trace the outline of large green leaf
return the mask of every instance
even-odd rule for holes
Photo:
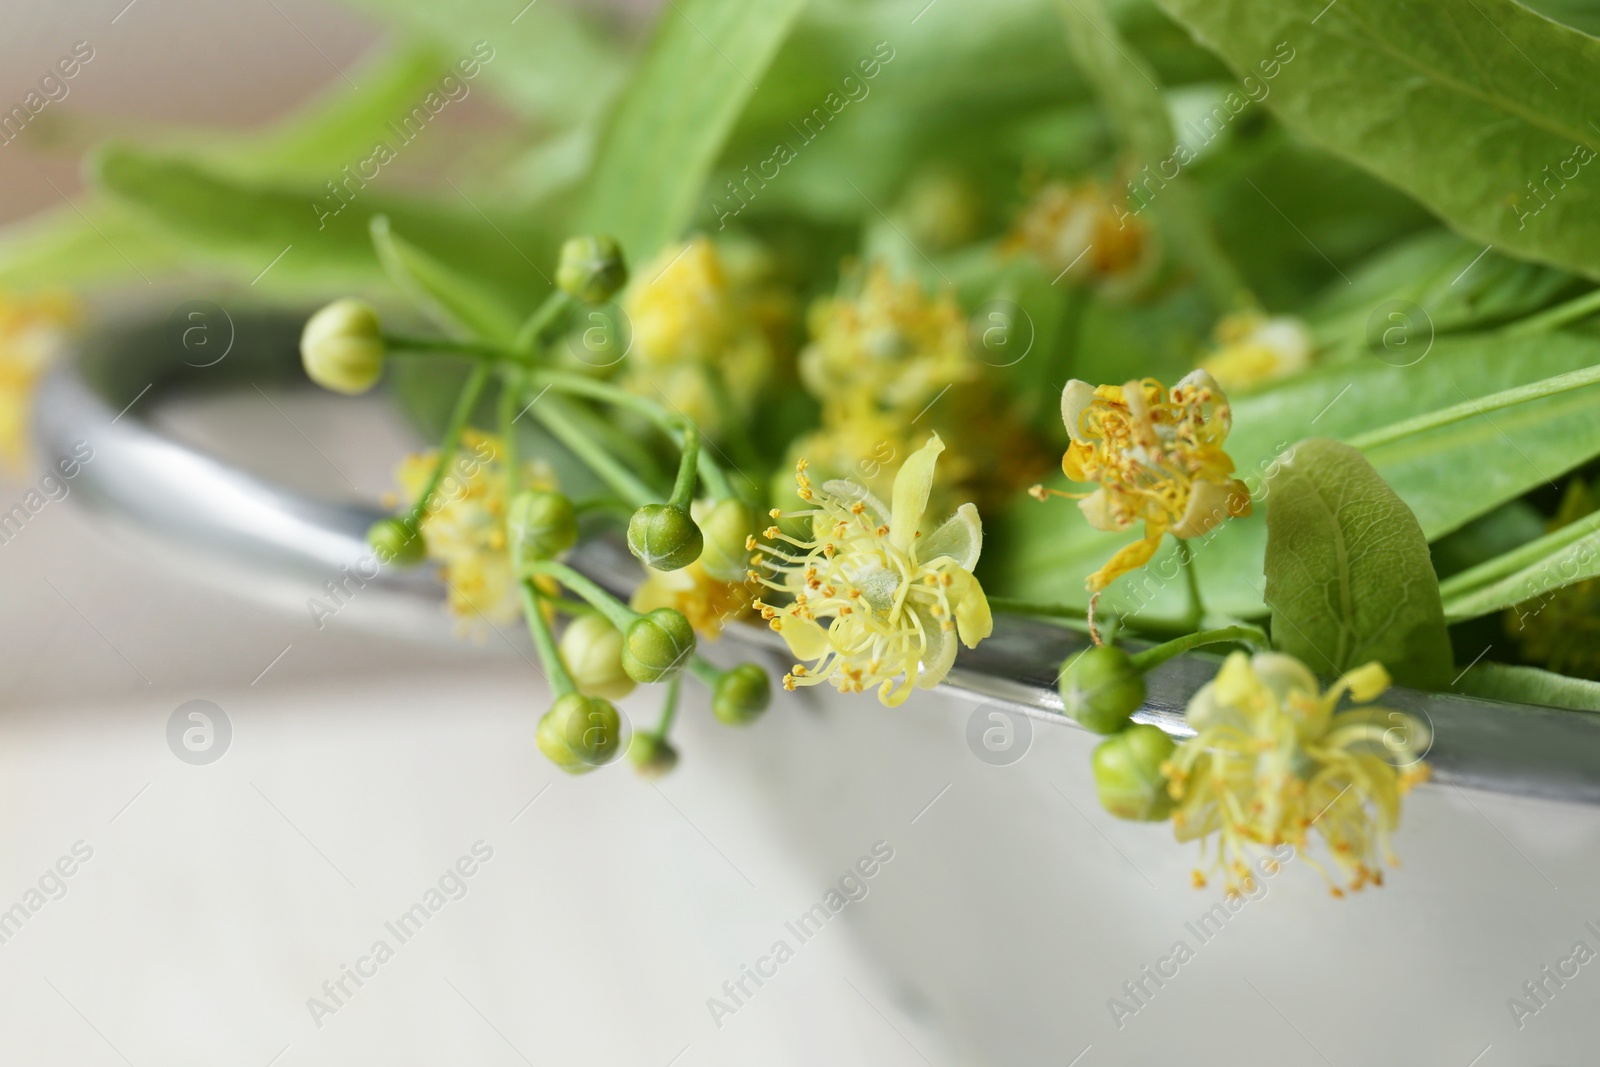
[[[641,264],[683,231],[696,210],[696,199],[734,123],[802,7],[805,0],[676,0],[663,10],[654,41],[618,101],[602,139],[588,195],[579,217],[582,228],[607,232],[617,237],[634,263]]]
[[[153,280],[181,263],[181,248],[155,228],[136,219],[129,212],[100,198],[78,195],[72,203],[0,229],[0,289],[15,290],[83,285],[88,283]]]
[[[1427,687],[1444,684],[1450,677],[1452,656],[1437,584],[1423,533],[1409,509],[1356,449],[1323,437],[1300,441],[1268,480],[1265,495],[1268,538],[1265,559],[1265,600],[1271,609],[1273,643],[1322,673],[1334,676],[1374,660],[1382,663],[1401,683]]]
[[[553,261],[553,241],[523,220],[456,210],[361,189],[335,214],[325,190],[223,176],[186,161],[114,145],[99,152],[92,171],[98,186],[143,222],[236,269],[247,279],[297,280],[314,286],[352,286],[383,280],[368,228],[372,217],[385,214],[420,250],[476,278],[515,306],[529,312],[550,285],[535,263]]]
[[[1454,622],[1481,616],[1543,596],[1560,587],[1600,575],[1600,512],[1596,512],[1455,576],[1440,585],[1447,617]]]
[[[1281,47],[1292,48],[1294,59],[1283,64],[1264,102],[1300,133],[1407,191],[1467,236],[1505,251],[1600,277],[1600,185],[1585,170],[1593,163],[1600,137],[1591,121],[1600,111],[1600,94],[1592,74],[1600,65],[1600,40],[1557,24],[1510,0],[1434,0],[1429,4],[1369,0],[1160,0],[1161,5],[1241,74],[1251,72]]]

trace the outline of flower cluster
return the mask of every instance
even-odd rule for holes
[[[35,386],[43,373],[62,353],[79,317],[78,305],[65,294],[47,293],[27,296],[0,295],[0,456],[13,464],[20,464],[26,454],[30,407]]]
[[[1111,295],[1124,295],[1141,287],[1151,276],[1160,260],[1149,227],[1097,182],[1092,180],[1073,184],[1052,181],[1041,186],[1017,216],[1005,244],[1006,249],[1029,253],[1054,275],[1085,283],[1092,282]]]
[[[1150,561],[1168,531],[1182,540],[1206,534],[1226,517],[1250,514],[1251,502],[1245,483],[1232,477],[1234,465],[1222,446],[1232,424],[1227,398],[1208,372],[1195,370],[1168,390],[1154,379],[1094,387],[1078,379],[1067,383],[1061,398],[1062,418],[1072,441],[1061,462],[1065,475],[1073,481],[1100,485],[1089,494],[1063,494],[1079,499],[1079,508],[1094,528],[1122,532],[1143,521],[1144,538],[1123,548],[1087,580],[1089,592],[1098,594],[1118,577]],[[1037,486],[1033,494],[1043,500],[1048,492]]]
[[[1200,361],[1199,367],[1210,374],[1225,389],[1242,391],[1252,389],[1299,373],[1310,367],[1316,344],[1304,321],[1292,316],[1266,316],[1255,309],[1224,316],[1214,329],[1215,349]]]
[[[1337,710],[1344,695],[1365,706],[1389,687],[1389,674],[1376,662],[1351,670],[1324,693],[1313,674],[1297,660],[1281,653],[1231,654],[1217,676],[1194,696],[1186,715],[1197,736],[1181,744],[1163,767],[1176,806],[1171,819],[1179,841],[1217,837],[1214,867],[1222,868],[1230,893],[1249,888],[1248,847],[1290,844],[1304,855],[1310,833],[1320,836],[1351,890],[1383,882],[1382,863],[1396,864],[1388,842],[1399,821],[1401,795],[1430,775],[1428,765],[1420,760],[1429,740],[1426,728],[1405,714],[1374,706]],[[1322,870],[1336,896],[1344,892],[1314,859],[1305,858]],[[1196,870],[1196,883],[1204,885],[1204,874]]]
[[[522,612],[516,570],[508,550],[506,519],[509,499],[509,481],[505,467],[505,444],[495,436],[469,429],[462,435],[463,451],[457,455],[422,508],[420,524],[430,558],[440,562],[452,612],[465,619],[481,618],[493,625],[512,621]],[[436,452],[405,457],[396,473],[406,504],[414,504],[427,486],[439,459]],[[554,475],[542,461],[523,462],[520,487],[547,490],[555,489]]]
[[[760,548],[752,537],[752,581],[788,596],[791,602],[779,608],[757,600],[756,605],[798,659],[814,662],[796,665],[784,681],[786,688],[829,681],[842,692],[860,692],[876,686],[881,703],[897,707],[915,687],[931,688],[945,677],[954,662],[957,638],[971,648],[992,632],[988,601],[972,572],[981,551],[982,531],[976,508],[969,503],[925,538],[920,531],[943,443],[936,435],[907,459],[894,480],[892,506],[888,509],[864,487],[847,481],[830,481],[819,489],[810,482],[803,459],[797,466],[798,495],[813,507],[796,514],[810,521],[811,537],[791,537],[774,526],[765,532],[773,544]]]
[[[661,397],[713,437],[726,430],[728,417],[748,418],[753,401],[773,371],[777,341],[786,331],[791,313],[787,296],[769,280],[771,265],[759,250],[737,246],[722,247],[699,235],[683,245],[670,246],[640,271],[621,301],[633,331],[624,386],[653,400]]]

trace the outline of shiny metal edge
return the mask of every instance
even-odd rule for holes
[[[407,639],[445,640],[453,629],[442,610],[443,584],[426,570],[377,567],[364,538],[367,527],[385,513],[374,505],[312,499],[229,465],[160,431],[149,418],[154,399],[182,389],[226,388],[249,376],[300,379],[294,341],[297,319],[270,312],[234,317],[238,339],[248,341],[228,375],[190,364],[167,342],[157,320],[131,318],[104,324],[46,378],[35,402],[34,431],[41,460],[49,464],[81,458],[85,444],[94,452],[74,478],[74,495],[100,516],[113,538],[181,565],[187,574],[263,601],[297,608],[354,569],[362,578],[359,594],[340,615],[369,628]],[[1427,756],[1440,783],[1571,802],[1600,803],[1600,715],[1396,688],[1383,701],[1428,723],[1433,740]],[[994,635],[975,649],[962,649],[947,681],[938,688],[1050,724],[1077,727],[1064,714],[1054,683],[1060,663],[1086,645],[1082,635],[1038,620],[998,615]],[[1198,652],[1176,658],[1150,674],[1148,701],[1135,717],[1178,737],[1193,736],[1182,715],[1190,696],[1215,674],[1218,658]],[[615,542],[584,545],[573,563],[616,591],[624,594],[637,579],[632,559]],[[756,624],[736,624],[725,631],[741,643],[783,655],[778,635]]]

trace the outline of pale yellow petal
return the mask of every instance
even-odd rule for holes
[[[917,534],[933,483],[936,460],[945,447],[942,441],[935,432],[926,444],[908,457],[896,476],[893,488],[890,524],[890,542],[903,551],[908,550]]]

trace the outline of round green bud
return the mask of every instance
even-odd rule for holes
[[[513,498],[507,513],[508,542],[513,562],[520,568],[532,562],[554,559],[572,548],[578,537],[576,513],[570,500],[562,493],[527,488]]]
[[[657,570],[672,571],[686,566],[699,558],[703,547],[703,535],[686,508],[670,504],[648,504],[637,509],[630,518],[626,539],[631,552],[645,564]]]
[[[332,391],[352,395],[364,393],[375,385],[381,375],[385,352],[385,345],[376,313],[368,303],[351,298],[344,298],[331,303],[312,315],[305,325],[301,339],[301,357],[306,374],[317,384]]]
[[[1125,727],[1131,716],[1143,704],[1146,694],[1146,684],[1127,652],[1117,646],[1104,645],[1092,647],[1072,657],[1064,665],[1057,685],[1066,714],[1091,731],[1101,734],[1113,734]]]
[[[580,616],[569,623],[560,640],[559,651],[562,659],[579,690],[588,695],[614,700],[623,698],[634,689],[636,684],[625,672],[622,664],[623,634],[598,612]]]
[[[626,630],[621,658],[623,668],[629,677],[640,683],[652,683],[668,679],[680,671],[688,662],[696,647],[695,635],[686,617],[674,608],[657,608],[635,620]]]
[[[1174,752],[1175,743],[1155,725],[1139,724],[1130,727],[1100,743],[1093,755],[1093,772],[1099,800],[1107,811],[1120,818],[1138,821],[1159,821],[1167,818],[1174,803],[1168,791],[1168,782],[1160,767]]]
[[[712,702],[713,712],[719,720],[730,725],[741,725],[752,721],[763,713],[770,701],[771,686],[767,672],[754,663],[743,663],[725,672],[719,678],[713,691]]]
[[[425,560],[427,547],[421,532],[405,520],[398,517],[389,517],[378,521],[368,529],[367,540],[382,564],[393,563],[403,566],[413,566]]]
[[[621,246],[614,238],[604,235],[582,235],[569,238],[562,244],[557,272],[557,284],[566,293],[587,304],[603,304],[624,286],[628,279],[628,272]]]
[[[536,732],[536,742],[543,754],[564,771],[575,774],[584,773],[613,760],[619,753],[622,741],[621,716],[615,707],[605,699],[570,693],[558,699],[541,719]]]
[[[633,735],[627,755],[641,776],[648,779],[658,778],[672,771],[678,763],[679,755],[675,748],[665,739],[649,733],[640,732]]]
[[[710,577],[722,582],[743,582],[750,567],[747,540],[755,530],[756,519],[753,510],[743,501],[729,498],[696,509],[696,518],[703,535],[703,548],[699,558],[702,567]]]

